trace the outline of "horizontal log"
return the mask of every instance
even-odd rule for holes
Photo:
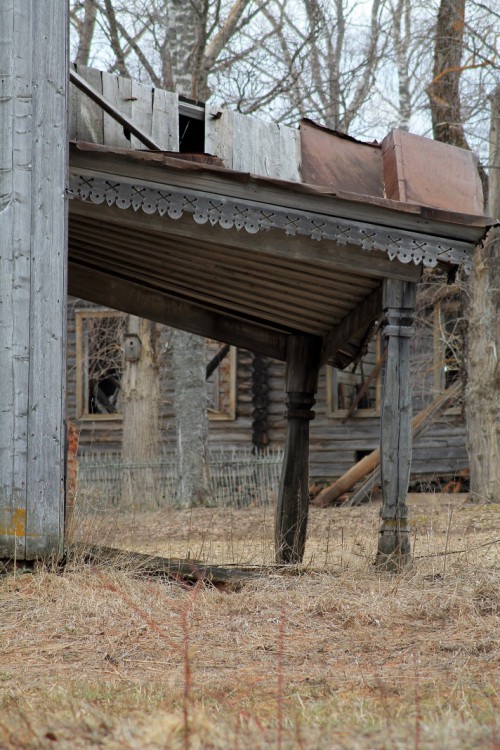
[[[200,581],[217,586],[222,584],[233,588],[240,586],[244,583],[264,576],[263,569],[256,570],[250,567],[246,568],[242,566],[237,568],[205,564],[197,561],[163,557],[110,547],[98,545],[86,545],[75,543],[69,549],[70,554],[75,553],[91,564],[109,564],[121,569],[133,569],[134,573],[147,577],[166,577],[172,580],[193,583]]]

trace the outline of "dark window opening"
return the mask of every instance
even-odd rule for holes
[[[205,153],[205,116],[204,105],[193,101],[183,97],[179,97],[179,153]]]
[[[77,311],[77,413],[79,418],[94,417],[110,418],[121,414],[121,394],[123,367],[123,338],[126,328],[126,318],[125,314],[108,311]]]
[[[356,463],[358,462],[370,454],[373,451],[367,450],[359,450],[355,451],[355,459]]]
[[[112,368],[106,370],[105,365],[100,368],[100,377],[93,377],[89,382],[88,405],[88,414],[117,414],[121,387],[121,372]]]
[[[382,361],[382,356],[380,336],[378,335],[370,341],[364,354],[357,362],[344,370],[333,369],[331,393],[331,413],[341,416],[364,415],[376,413],[380,406]]]

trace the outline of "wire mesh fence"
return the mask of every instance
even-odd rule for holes
[[[76,494],[77,502],[81,508],[99,512],[121,507],[126,503],[127,508],[140,511],[176,507],[177,472],[174,456],[167,456],[159,460],[125,463],[120,454],[100,454],[84,453],[78,459]],[[283,449],[276,449],[255,453],[239,449],[231,451],[210,451],[210,472],[211,494],[210,503],[222,507],[239,507],[268,505],[274,503],[277,494],[283,458]],[[131,505],[127,484],[144,488],[141,492],[135,494]]]

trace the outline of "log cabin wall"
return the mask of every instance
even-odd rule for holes
[[[209,442],[212,448],[226,450],[253,448],[257,431],[262,447],[283,448],[286,434],[285,409],[285,364],[266,357],[264,369],[261,360],[254,363],[254,354],[242,349],[237,350],[235,419],[210,419]],[[327,387],[327,378],[332,376],[331,368],[323,367],[320,372],[315,418],[311,424],[310,481],[330,481],[340,476],[365,454],[378,447],[380,423],[378,416],[353,416],[343,425],[341,417],[331,417],[328,400],[331,396]],[[465,445],[465,427],[460,408],[451,409],[415,443],[412,466],[412,481],[451,476],[467,467],[468,463]],[[76,323],[77,311],[103,311],[99,307],[83,301],[71,299],[68,305],[68,342],[67,417],[80,429],[79,452],[119,452],[121,448],[122,425],[119,418],[79,419],[77,415],[77,388]],[[435,336],[432,321],[418,325],[413,347],[413,408],[415,414],[431,402],[434,396],[434,374],[433,369]],[[163,444],[166,454],[175,451],[175,428],[173,408],[173,384],[169,374],[170,352],[163,354],[162,371],[162,413],[161,417]],[[164,329],[164,343],[168,342],[168,330]],[[258,374],[258,388],[255,376],[256,369]]]
[[[358,460],[379,446],[380,420],[378,416],[353,416],[343,425],[341,417],[332,416],[330,411],[331,389],[327,387],[327,378],[332,379],[332,368],[322,367],[320,371],[315,417],[310,427],[310,470],[312,482],[330,481],[341,476]],[[465,424],[460,403],[456,404],[432,424],[425,433],[415,441],[413,449],[411,481],[425,483],[435,478],[448,478],[468,468]],[[437,313],[439,307],[423,305],[421,300],[418,306],[419,315],[416,321],[416,331],[412,344],[412,398],[414,415],[424,409],[444,387],[445,383],[439,381],[442,359],[440,352],[442,345],[437,327]],[[285,440],[286,424],[283,418],[284,404],[284,364],[271,359],[269,369],[269,446],[282,446]],[[421,297],[427,291],[425,282],[421,288]],[[444,299],[454,296],[449,293]]]
[[[70,298],[68,306],[67,407],[67,419],[76,425],[79,431],[79,452],[101,453],[106,451],[117,453],[121,451],[122,433],[122,423],[120,415],[99,416],[95,418],[91,416],[81,417],[78,401],[78,390],[81,386],[78,375],[77,317],[83,313],[100,315],[108,310],[80,299]],[[209,439],[211,448],[226,450],[252,447],[253,412],[252,381],[254,354],[239,348],[235,354],[236,361],[235,376],[236,393],[235,418],[215,414],[211,414]],[[168,347],[170,335],[168,328],[162,326],[161,344],[162,348],[161,363],[161,428],[164,452],[168,454],[175,452],[175,420],[173,408],[173,379],[169,377],[171,353]]]

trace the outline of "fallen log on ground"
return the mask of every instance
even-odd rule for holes
[[[324,508],[334,504],[338,498],[350,490],[359,482],[370,474],[364,485],[359,491],[363,490],[364,496],[380,481],[380,450],[379,447],[364,457],[335,482],[320,492],[312,502],[314,506]],[[413,439],[415,439],[431,426],[436,419],[460,394],[462,386],[461,382],[456,382],[445,391],[434,399],[427,407],[416,415],[412,421]],[[361,501],[358,496],[356,505]]]
[[[208,565],[195,560],[168,558],[117,548],[98,545],[79,544],[75,543],[70,546],[69,551],[85,562],[97,565],[109,565],[119,569],[123,569],[145,577],[163,577],[175,581],[187,584],[194,584],[199,581],[210,584],[218,588],[237,588],[245,583],[260,577],[264,574],[262,570],[243,566],[236,568],[228,566]]]

